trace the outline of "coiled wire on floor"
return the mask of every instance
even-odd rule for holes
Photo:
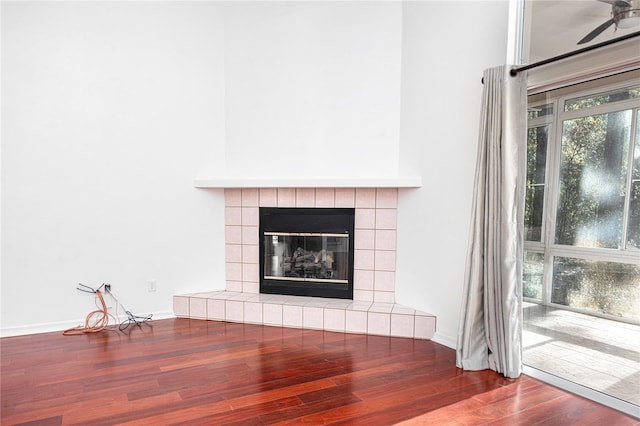
[[[116,303],[116,313],[118,306],[122,307],[127,316],[126,320],[119,323],[118,327],[119,331],[124,331],[132,324],[139,326],[152,319],[152,315],[144,316],[140,316],[134,315],[123,306],[110,290],[110,285],[106,284],[102,284],[97,290],[83,284],[79,284],[78,290],[96,295],[96,304],[98,309],[91,311],[86,317],[84,325],[82,325],[63,331],[63,335],[79,335],[99,332],[106,329],[116,331],[115,328],[108,328],[109,324],[109,317],[113,317],[115,322],[119,322],[119,318],[116,320],[109,312],[103,293],[99,290],[104,287],[105,291]]]

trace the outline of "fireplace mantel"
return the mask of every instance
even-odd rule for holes
[[[374,178],[214,178],[196,179],[193,185],[197,188],[216,188],[220,189],[229,188],[418,188],[422,186],[422,181],[421,177],[412,177]]]

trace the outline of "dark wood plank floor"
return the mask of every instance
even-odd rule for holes
[[[463,372],[455,367],[455,351],[430,341],[382,337],[183,319],[158,320],[129,330],[127,334],[111,331],[79,336],[64,336],[58,332],[1,339],[1,425],[28,424],[50,425],[63,424],[110,425],[119,424],[163,425],[168,424],[218,425],[223,424],[261,425],[266,424],[343,424],[388,425],[404,422],[408,425],[425,424],[548,424],[639,425],[637,420],[616,411],[562,391],[525,376],[517,380],[509,380],[490,371]]]

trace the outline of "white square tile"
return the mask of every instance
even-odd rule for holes
[[[377,291],[381,291],[394,292],[395,290],[395,272],[391,271],[375,271],[375,285],[374,289]]]
[[[242,244],[242,226],[225,226],[225,240],[226,244]]]
[[[231,300],[227,300],[225,304],[225,320],[233,322],[242,322],[244,319],[244,302],[242,301]]]
[[[344,310],[348,308],[349,306],[353,304],[353,301],[348,299],[324,299],[328,301],[328,303],[325,307],[325,308],[332,309],[337,309]]]
[[[264,324],[278,326],[283,326],[283,307],[281,304],[269,303],[265,303],[263,306],[263,320]]]
[[[373,270],[374,268],[375,256],[375,252],[372,250],[354,250],[354,269]]]
[[[355,189],[351,188],[335,188],[335,208],[355,208]]]
[[[278,188],[278,207],[296,207],[296,197],[295,188]]]
[[[242,280],[245,282],[259,282],[259,264],[255,263],[242,263]]]
[[[345,313],[346,317],[345,330],[346,332],[355,333],[360,333],[365,334],[367,331],[367,311],[359,311],[347,310]]]
[[[391,313],[393,309],[394,305],[393,303],[377,302],[375,302],[370,306],[369,311],[372,312],[387,313]]]
[[[375,230],[375,250],[396,250],[396,230]]]
[[[242,244],[246,244],[257,245],[259,244],[259,237],[258,235],[259,231],[258,226],[242,226]]]
[[[253,294],[249,294],[245,292],[241,292],[229,297],[227,300],[244,301],[246,301],[255,297],[255,295]]]
[[[225,264],[225,268],[226,280],[233,281],[242,281],[242,263],[237,263],[227,262]]]
[[[376,223],[375,224],[376,213],[376,209],[362,208],[355,209],[354,224],[355,229],[375,229]]]
[[[283,302],[286,305],[299,306],[303,306],[311,300],[311,298],[309,297],[296,296],[292,296],[288,298],[287,299],[287,300]]]
[[[259,207],[259,190],[256,188],[242,188],[242,207]]]
[[[375,225],[376,229],[382,229],[397,230],[397,209],[375,209]]]
[[[303,208],[315,208],[315,188],[297,188],[296,191],[296,207]]]
[[[355,204],[356,208],[371,208],[371,209],[376,207],[376,188],[356,188],[356,199]]]
[[[225,206],[230,207],[234,206],[238,207],[242,205],[242,200],[241,189],[235,189],[229,188],[224,190]]]
[[[320,307],[304,306],[303,309],[303,327],[306,328],[318,329],[322,329],[323,327],[324,314],[323,313],[324,309]]]
[[[282,304],[287,303],[285,302],[293,296],[281,295],[277,294],[273,294],[271,295],[262,295],[264,296],[268,296],[270,301],[276,304]]]
[[[355,232],[354,249],[359,250],[365,249],[370,250],[375,249],[375,230],[370,230],[356,229]]]
[[[259,207],[243,207],[241,212],[242,216],[242,226],[259,226]]]
[[[410,308],[402,305],[396,304],[393,305],[392,313],[410,315],[415,315],[416,313],[415,309]]]
[[[238,226],[242,225],[242,207],[225,207],[225,225],[230,226],[234,225]]]
[[[259,207],[277,207],[277,188],[261,188],[259,191]]]
[[[347,309],[349,310],[360,311],[369,311],[370,307],[371,307],[372,303],[371,301],[358,301],[354,299],[354,301],[349,305]]]
[[[185,296],[173,296],[173,308],[174,314],[178,317],[189,317],[189,297]]]
[[[415,320],[414,338],[419,339],[432,339],[435,333],[436,329],[436,318],[431,316],[416,315],[414,320]]]
[[[372,312],[370,311],[367,318],[367,332],[370,334],[388,336],[390,335],[390,318],[391,314],[387,313]]]
[[[376,250],[375,253],[375,269],[378,270],[395,271],[396,251]]]
[[[242,263],[252,263],[259,264],[259,245],[242,245]]]
[[[391,317],[391,336],[400,337],[408,337],[412,338],[414,334],[414,315],[393,314],[392,312]]]
[[[376,207],[381,208],[396,208],[397,206],[398,191],[397,188],[378,188],[376,192]]]
[[[324,308],[324,329],[332,331],[345,332],[345,309],[340,309]]]
[[[242,260],[242,245],[238,244],[225,244],[225,262],[231,262],[240,263]]]
[[[335,208],[335,192],[333,188],[317,188],[315,194],[316,199],[315,200],[315,207],[320,208]]]
[[[191,297],[189,300],[189,318],[206,319],[207,317],[207,299]]]
[[[242,292],[255,295],[255,294],[259,294],[259,282],[252,282],[244,281],[242,284]]]
[[[374,298],[374,296],[373,291],[367,290],[358,290],[354,289],[354,301],[371,302],[373,302]]]
[[[315,307],[319,307],[323,308],[327,306],[328,306],[329,302],[327,302],[331,299],[315,297],[310,299],[313,299],[304,304],[304,306]]]
[[[394,292],[382,291],[374,290],[374,302],[379,303],[386,303],[391,304],[395,303],[395,294]]]
[[[242,281],[226,280],[225,285],[226,283],[225,290],[229,292],[242,292]]]
[[[244,322],[248,323],[257,324],[263,324],[263,314],[262,307],[263,307],[262,303],[244,302]]]
[[[225,300],[217,299],[207,299],[207,319],[212,320],[216,320],[223,321],[226,319],[225,314]]]
[[[368,270],[364,270],[354,269],[354,281],[353,285],[355,290],[374,290],[374,271]]]
[[[303,317],[303,310],[302,306],[288,305],[282,305],[283,313],[283,326],[294,327],[298,328],[302,327],[303,323],[302,319]]]

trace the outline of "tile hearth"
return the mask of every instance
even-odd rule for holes
[[[195,319],[213,320],[307,329],[318,329],[330,331],[423,339],[432,339],[436,328],[436,317],[398,304],[296,296],[257,294],[223,291],[215,291],[174,296],[174,312],[176,316]]]
[[[225,188],[225,290],[178,295],[174,296],[174,314],[179,317],[342,332],[422,339],[431,339],[435,333],[437,317],[395,303],[396,242],[398,195],[398,188],[350,188],[346,187],[326,188],[272,188],[268,187],[244,188]],[[259,212],[261,207],[298,208],[355,208],[353,300],[266,294],[259,293]]]

